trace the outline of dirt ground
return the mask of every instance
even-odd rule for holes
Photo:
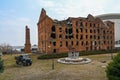
[[[93,61],[90,63],[86,64],[74,65],[62,64],[57,62],[57,59],[54,60],[54,64],[55,68],[56,69],[52,70],[52,59],[46,60],[38,60],[37,57],[38,55],[33,54],[32,56],[31,54],[31,57],[33,61],[33,62],[32,66],[19,66],[15,64],[14,56],[15,57],[17,55],[6,55],[2,56],[2,58],[4,61],[5,70],[4,73],[0,74],[0,80],[107,80],[105,69],[106,70],[107,63],[108,64],[111,60],[111,55],[109,54],[94,55],[86,56],[80,56],[82,57],[86,57],[91,59]],[[101,63],[104,61],[106,61],[105,63]]]

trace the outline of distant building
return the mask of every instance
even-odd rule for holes
[[[120,40],[116,41],[115,42],[115,47],[116,49],[120,49]]]
[[[25,46],[12,46],[13,50],[14,51],[19,52],[23,52],[24,54],[25,50]],[[36,53],[38,50],[38,46],[36,45],[32,45],[30,50],[31,50],[32,53]]]
[[[114,22],[115,26],[115,32],[114,30],[115,34],[115,46],[116,48],[120,48],[120,42],[119,44],[120,38],[120,31],[119,33],[120,29],[120,13],[113,13],[111,14],[104,14],[96,16],[97,17],[98,17],[104,21],[109,21],[107,20]]]
[[[43,9],[42,9],[39,20],[37,26],[38,24],[38,50],[43,53],[59,53],[68,52],[69,50],[74,48],[75,51],[84,51],[99,50],[103,50],[114,49],[114,30],[114,23],[110,21],[107,21],[103,22],[100,18],[96,18],[89,14],[87,17],[88,18],[80,17],[76,18],[72,17],[69,17],[68,19],[60,21],[56,20],[54,20],[47,15],[45,10]]]

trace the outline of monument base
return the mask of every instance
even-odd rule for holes
[[[80,58],[79,56],[79,52],[70,52],[69,51],[68,56],[69,57],[63,58],[58,59],[59,64],[60,63],[69,64],[84,64],[92,62],[91,61],[91,59],[87,58]]]
[[[86,64],[91,62],[91,59],[87,58],[81,58],[73,59],[66,57],[68,58],[62,58],[58,59],[59,64],[60,63],[69,64]]]

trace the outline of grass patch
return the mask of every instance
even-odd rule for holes
[[[0,80],[107,80],[106,74],[105,71],[106,68],[102,68],[101,66],[106,66],[111,60],[110,54],[93,55],[85,56],[81,56],[83,57],[87,57],[91,59],[92,61],[91,63],[82,65],[73,65],[61,64],[57,62],[57,59],[54,59],[55,68],[56,69],[52,70],[52,59],[49,59],[39,60],[36,58],[40,55],[31,54],[30,57],[32,58],[33,62],[34,63],[30,66],[25,67],[23,66],[17,66],[15,63],[14,57],[17,55],[8,55],[2,56],[2,60],[3,59],[5,63],[5,67],[6,67],[4,72],[1,74],[0,75]],[[107,61],[106,63],[102,63],[98,60],[105,60]]]

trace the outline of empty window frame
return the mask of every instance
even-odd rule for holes
[[[87,28],[86,30],[85,28],[86,34],[88,32]]]
[[[62,28],[60,26],[59,31],[62,32]]]
[[[80,45],[79,44],[78,40],[76,43],[76,46]]]
[[[86,47],[88,45],[88,41],[86,41]]]
[[[68,41],[66,41],[66,47],[68,47]]]
[[[92,23],[90,23],[90,27],[92,27]]]
[[[83,38],[83,35],[80,35],[80,40],[84,39]]]
[[[88,35],[86,35],[86,39],[88,39]]]
[[[78,39],[78,33],[76,36],[76,39]]]
[[[53,46],[56,46],[56,42],[53,42]]]
[[[84,42],[82,40],[81,45],[84,46]]]
[[[73,46],[73,41],[71,41],[71,45]]]
[[[90,29],[90,33],[92,33],[92,29]]]
[[[60,33],[59,38],[62,38],[62,34],[61,35]]]
[[[80,23],[80,27],[83,27],[83,23],[81,21]]]
[[[90,39],[92,39],[92,35],[90,35]]]
[[[62,41],[60,41],[60,47],[62,47]]]
[[[78,29],[76,29],[76,33],[79,33]]]
[[[51,36],[54,40],[56,38],[56,34],[55,33],[51,33]]]
[[[54,31],[55,33],[56,28],[55,30],[55,25],[53,25],[51,29],[53,33]]]
[[[83,32],[83,30],[84,29],[80,28],[80,32]]]

